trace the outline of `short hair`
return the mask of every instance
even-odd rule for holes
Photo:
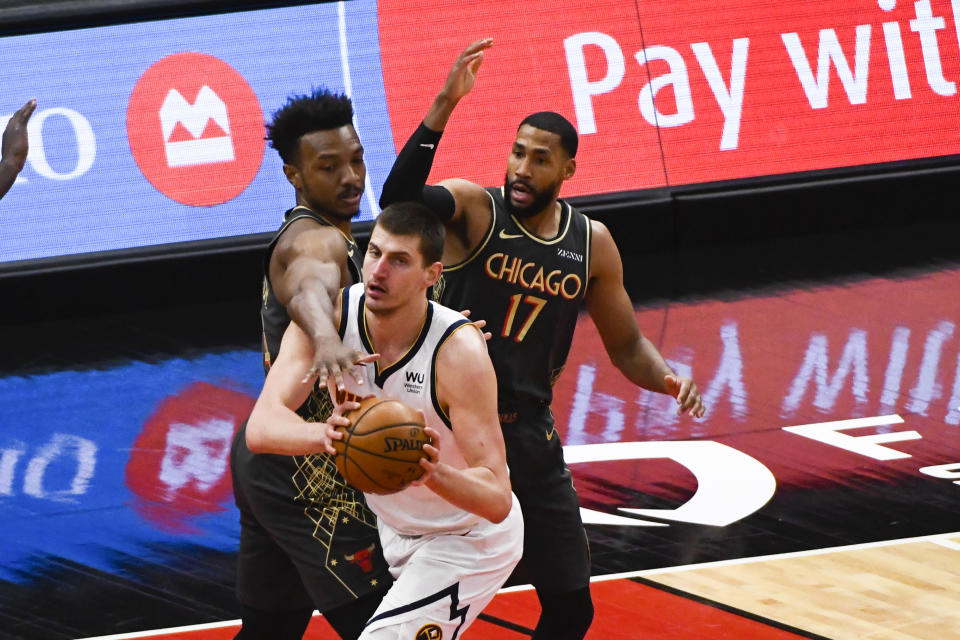
[[[445,238],[445,228],[433,211],[421,203],[410,201],[400,201],[392,204],[383,209],[376,219],[375,226],[381,228],[390,234],[402,236],[416,236],[420,238],[420,249],[425,266],[441,261]]]
[[[332,92],[325,88],[314,88],[309,95],[290,95],[285,105],[273,113],[272,122],[266,124],[267,138],[273,148],[277,150],[284,163],[291,164],[299,161],[299,140],[304,135],[315,131],[332,130],[352,123],[353,115],[353,107],[350,98],[345,95]]]
[[[528,116],[519,124],[518,131],[525,123],[535,128],[558,134],[560,138],[562,148],[566,151],[570,158],[575,158],[578,147],[578,134],[576,128],[563,116],[555,112],[545,111],[535,113]]]

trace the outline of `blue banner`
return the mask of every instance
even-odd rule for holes
[[[246,418],[263,381],[260,353],[250,350],[208,355],[194,359],[176,359],[158,363],[135,362],[109,369],[55,372],[50,374],[0,379],[0,537],[0,580],[28,580],[29,561],[52,554],[98,569],[112,570],[111,558],[148,556],[154,543],[186,542],[219,550],[234,551],[239,539],[238,515],[233,504],[229,467],[229,447],[235,431]]]
[[[0,262],[14,261],[271,232],[280,225],[282,212],[295,204],[294,191],[283,176],[281,158],[264,141],[264,124],[291,94],[305,94],[318,85],[353,96],[357,129],[366,151],[368,184],[359,219],[371,219],[379,212],[375,201],[395,156],[381,73],[376,4],[373,0],[361,0],[0,38],[0,87],[0,127],[28,98],[37,97],[38,107],[29,124],[30,151],[25,169],[0,206]]]

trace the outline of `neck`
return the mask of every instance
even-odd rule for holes
[[[336,228],[349,239],[352,239],[352,218],[345,218],[327,213],[321,210],[313,208],[298,196],[297,201],[297,206],[305,208],[322,218],[332,226]]]
[[[539,237],[546,239],[555,237],[559,231],[561,207],[559,202],[555,199],[539,213],[525,218],[514,216],[517,221],[529,232]]]
[[[416,297],[399,307],[385,311],[373,312],[365,307],[363,311],[365,323],[369,338],[375,351],[382,356],[379,365],[381,369],[390,366],[401,358],[414,344],[422,331],[426,319],[428,302],[425,297]]]

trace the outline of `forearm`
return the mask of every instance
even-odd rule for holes
[[[639,340],[622,353],[610,353],[611,361],[631,382],[647,390],[660,393],[668,393],[664,378],[668,375],[676,375],[653,344],[644,336],[640,336]]]
[[[303,455],[324,452],[329,441],[326,433],[328,426],[325,422],[306,422],[296,413],[287,409],[266,409],[257,405],[254,409],[248,421],[246,433],[247,446],[252,453],[286,455]]]
[[[291,298],[286,306],[289,315],[292,321],[296,323],[312,341],[316,348],[325,339],[336,338],[339,342],[339,333],[334,321],[335,310],[327,288],[320,283],[316,283],[311,287],[306,281],[301,287]]]
[[[439,465],[425,485],[452,504],[495,523],[501,522],[509,513],[512,503],[509,484],[499,479],[491,469],[482,466],[463,469],[457,469],[447,465]]]
[[[422,124],[416,129],[399,153],[383,186],[380,202],[381,209],[400,201],[410,200],[424,203],[437,213],[442,219],[449,219],[454,213],[455,203],[451,194],[445,188],[426,186],[442,132],[453,109],[436,106],[448,103],[438,97]]]
[[[446,127],[453,112],[459,101],[450,98],[442,90],[435,98],[428,112],[423,120],[423,124],[432,131],[442,133]]]

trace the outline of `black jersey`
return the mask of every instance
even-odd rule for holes
[[[444,267],[442,282],[436,290],[442,304],[455,309],[470,309],[473,318],[485,320],[492,337],[488,342],[488,349],[496,371],[501,406],[531,400],[548,403],[552,400],[552,387],[565,365],[588,282],[591,236],[590,219],[562,200],[558,235],[551,239],[542,239],[528,232],[505,208],[502,188],[488,188],[492,211],[490,228],[478,247],[461,263]]]
[[[303,605],[287,596],[296,584],[307,590],[314,606],[323,611],[340,606],[370,592],[382,589],[391,579],[381,552],[375,517],[365,503],[362,492],[346,484],[336,468],[335,458],[326,452],[295,456],[251,453],[246,443],[246,426],[245,422],[235,436],[231,453],[231,468],[234,481],[234,495],[241,514],[241,543],[238,591],[242,602],[271,611]],[[286,213],[284,222],[268,246],[263,265],[262,344],[265,370],[277,356],[282,338],[291,318],[275,297],[269,278],[270,257],[279,238],[294,221],[308,216],[323,225],[333,225],[306,207],[297,206]],[[334,409],[326,387],[318,381],[297,412],[306,421],[319,422],[327,419]],[[354,282],[361,281],[360,253],[355,242],[344,235],[349,257],[347,266]]]
[[[263,282],[261,316],[263,330],[262,341],[263,363],[266,371],[279,352],[282,337],[291,320],[285,307],[279,303],[275,296],[269,277],[269,267],[272,254],[281,236],[293,222],[305,218],[309,218],[325,226],[334,226],[325,219],[305,206],[297,206],[284,213],[284,223],[275,234],[267,248],[263,263]],[[348,267],[353,283],[361,281],[362,255],[356,242],[351,238],[343,235],[348,253]]]

